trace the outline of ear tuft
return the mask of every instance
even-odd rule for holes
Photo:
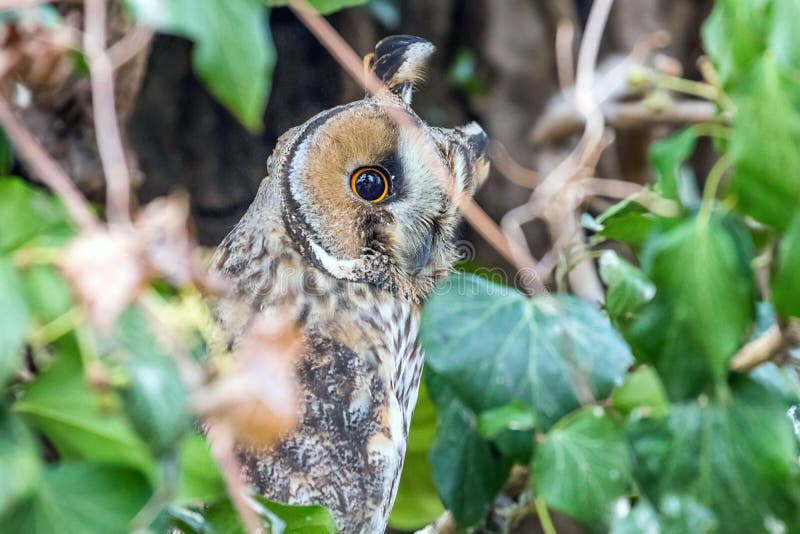
[[[419,37],[407,35],[397,35],[384,38],[376,45],[374,53],[365,57],[365,65],[394,93],[404,99],[407,103],[411,103],[411,95],[415,85],[423,80],[426,64],[435,51],[433,44]]]

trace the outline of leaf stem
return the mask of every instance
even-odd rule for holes
[[[701,206],[698,216],[698,220],[703,224],[707,224],[710,219],[713,206],[718,190],[722,178],[731,165],[729,158],[724,154],[713,166],[708,175],[704,188]]]
[[[78,307],[73,307],[66,312],[50,322],[34,330],[31,334],[32,340],[43,345],[49,344],[65,335],[71,330],[75,328],[81,323],[83,318],[82,312]]]
[[[557,532],[551,518],[546,504],[541,496],[537,496],[534,501],[538,517],[543,530],[545,534],[557,534]]]

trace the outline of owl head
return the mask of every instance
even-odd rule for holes
[[[454,238],[459,219],[456,203],[460,195],[472,195],[488,175],[487,136],[477,123],[449,129],[428,126],[411,108],[412,95],[435,48],[431,43],[413,36],[392,36],[378,42],[374,53],[365,57],[365,66],[388,87],[389,95],[373,96],[324,111],[283,135],[269,161],[269,181],[280,207],[283,223],[296,248],[314,265],[335,278],[370,284],[410,299],[421,301],[439,279],[450,271],[455,259]]]

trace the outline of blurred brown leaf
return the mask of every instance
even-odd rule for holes
[[[236,360],[235,368],[195,393],[192,404],[198,414],[226,422],[233,430],[240,445],[252,448],[265,448],[272,444],[296,425],[299,413],[300,397],[293,367],[303,348],[301,335],[293,321],[281,317],[278,310],[269,310],[258,315],[246,331],[235,354]]]

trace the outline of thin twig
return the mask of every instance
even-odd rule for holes
[[[94,226],[99,222],[86,200],[66,173],[38,142],[24,124],[15,115],[5,98],[0,95],[0,123],[16,149],[18,155],[28,168],[33,176],[51,189],[60,196],[71,218],[82,227],[86,228]]]
[[[566,91],[574,85],[574,68],[573,43],[575,32],[575,25],[569,18],[562,18],[558,23],[556,30],[556,42],[555,46],[556,54],[556,62],[559,85],[562,91]]]
[[[511,155],[508,149],[499,141],[493,140],[490,145],[490,152],[492,164],[503,176],[518,185],[531,189],[535,188],[542,181],[542,176],[534,170],[526,168],[517,162]]]
[[[616,129],[651,127],[659,125],[727,124],[729,120],[728,116],[718,113],[716,105],[710,102],[698,100],[672,100],[662,109],[655,109],[645,101],[629,102],[610,102],[601,107],[606,123]],[[545,114],[538,122],[532,133],[532,140],[537,144],[556,143],[578,132],[584,127],[585,119],[574,110],[554,107],[552,111]]]
[[[758,337],[745,344],[732,358],[730,364],[730,369],[736,371],[746,371],[752,369],[765,362],[768,361],[785,349],[788,344],[779,325],[774,324]]]
[[[135,57],[147,47],[153,38],[154,32],[152,28],[136,25],[129,31],[118,41],[108,49],[107,54],[110,59],[112,65],[112,69],[116,70]]]
[[[235,441],[233,431],[222,422],[214,421],[208,421],[206,431],[212,454],[219,465],[231,500],[241,519],[247,533],[254,534],[260,532],[262,522],[257,512],[248,504],[246,496],[248,491],[241,477],[241,465],[235,451]]]
[[[0,10],[4,10],[19,9],[31,7],[41,4],[46,3],[54,3],[59,0],[0,0]]]
[[[97,143],[107,185],[107,217],[109,222],[119,224],[130,224],[130,180],[129,171],[122,142],[116,109],[114,87],[113,64],[106,50],[106,0],[85,0],[85,22],[84,49],[89,61],[92,98]]]

